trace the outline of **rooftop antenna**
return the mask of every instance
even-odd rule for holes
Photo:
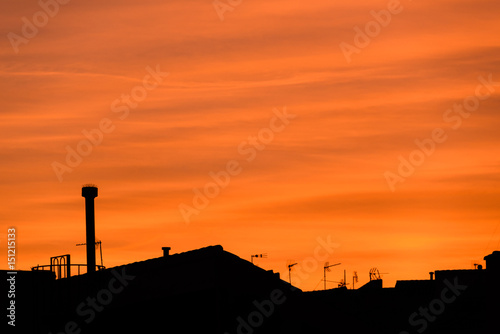
[[[339,285],[338,283],[338,288],[345,287],[346,287],[349,283],[346,282],[346,270],[344,270],[344,278],[340,280]]]
[[[102,248],[102,241],[100,240],[96,240],[95,243],[95,248],[96,250],[99,246],[101,262],[101,267],[103,267],[103,263]],[[76,246],[82,246],[87,244],[85,243],[78,243],[80,244],[76,244]]]
[[[370,281],[375,280],[379,280],[381,279],[379,271],[377,268],[371,268],[369,272]]]
[[[326,281],[327,283],[326,277],[326,273],[327,271],[330,272],[330,269],[328,268],[339,265],[342,263],[332,264],[334,265],[329,265],[329,262],[325,262],[324,269],[324,290],[326,290]]]
[[[253,265],[253,258],[267,258],[267,253],[261,253],[263,254],[259,254],[251,255],[251,262]]]
[[[471,264],[474,268],[475,269],[477,270],[479,267],[480,265],[482,269],[482,266],[480,262],[482,261],[478,260],[473,260],[472,259]]]
[[[358,282],[358,278],[357,271],[354,271],[353,278],[353,284],[352,289],[354,289],[355,281],[356,283]]]
[[[291,281],[291,273],[292,267],[298,264],[299,263],[291,263],[295,261],[292,260],[289,260],[287,265],[289,273],[289,283],[292,284]]]
[[[369,273],[370,277],[370,281],[375,280],[381,280],[381,274],[390,274],[388,273],[380,273],[378,269],[375,267],[369,270],[371,271]]]

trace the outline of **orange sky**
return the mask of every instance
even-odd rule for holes
[[[401,1],[397,7],[392,1],[265,1],[245,0],[219,16],[211,1],[90,1],[71,0],[48,8],[52,15],[43,14],[37,1],[6,0],[0,3],[0,89],[1,221],[4,237],[9,226],[17,227],[17,268],[27,270],[36,264],[48,264],[50,256],[71,253],[74,262],[85,263],[85,248],[74,245],[85,241],[83,183],[96,183],[100,189],[96,204],[96,237],[103,241],[104,264],[108,267],[160,256],[162,246],[172,246],[172,254],[216,244],[249,261],[251,253],[268,253],[268,258],[255,260],[261,267],[278,271],[288,280],[287,260],[299,262],[312,257],[320,239],[330,239],[338,245],[327,261],[343,263],[329,273],[328,280],[340,280],[344,268],[349,278],[356,269],[361,284],[367,283],[369,269],[376,266],[384,274],[385,286],[393,286],[397,279],[427,278],[434,269],[471,268],[471,263],[500,248],[500,131],[500,34],[500,2],[492,0]],[[236,161],[241,171],[230,177],[230,183],[186,224],[178,205],[193,206],[194,191],[213,181],[209,174],[225,170],[229,161]],[[401,156],[407,160],[418,147],[414,141],[430,139],[435,128],[442,128],[445,138],[404,181],[391,188],[384,175],[389,172],[397,174]],[[53,162],[66,166],[67,147],[75,150],[86,138],[82,132],[98,128],[104,122],[101,144],[89,146],[93,151],[57,177]],[[481,78],[497,83],[480,87],[481,100],[465,118],[447,109],[473,101]],[[363,30],[368,26],[380,29],[369,31],[369,41],[346,59],[340,45],[356,46],[356,26]],[[321,287],[323,258],[297,287],[307,290]],[[248,142],[259,133],[273,137],[258,150]],[[147,96],[127,105],[120,99],[146,92]],[[272,120],[285,109],[296,118],[284,121]],[[23,26],[36,18],[39,26],[36,33]],[[156,83],[151,71],[169,72]],[[387,23],[386,8],[396,8]],[[374,23],[374,10],[383,24]],[[281,131],[269,131],[271,123]],[[5,237],[0,249],[6,253]]]

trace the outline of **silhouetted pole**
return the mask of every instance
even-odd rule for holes
[[[86,221],[86,239],[87,261],[87,272],[91,273],[95,272],[96,263],[95,256],[95,221],[94,202],[94,198],[98,196],[98,189],[94,186],[89,185],[82,187],[82,195],[85,199]]]
[[[288,265],[289,273],[289,283],[292,284],[291,281],[291,271],[293,266],[297,265],[297,263],[293,263],[293,264]]]

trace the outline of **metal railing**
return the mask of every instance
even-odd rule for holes
[[[33,271],[45,271],[45,270],[54,272],[56,275],[56,279],[71,277],[71,273],[70,268],[75,266],[79,269],[77,269],[78,273],[77,275],[81,275],[81,267],[87,267],[87,264],[66,264],[62,264],[42,265],[38,265],[30,268]],[[96,269],[99,271],[105,269],[105,266],[100,265],[96,265]],[[63,268],[68,268],[65,272]],[[86,270],[85,273],[87,272]]]

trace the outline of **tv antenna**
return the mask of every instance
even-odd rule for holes
[[[354,289],[355,281],[356,283],[358,282],[358,278],[357,271],[354,271],[353,278],[353,284],[352,288]]]
[[[347,283],[346,278],[346,270],[344,270],[344,278],[340,280],[339,285],[338,283],[338,288],[345,287],[350,283]]]
[[[379,271],[377,268],[371,268],[369,272],[370,280],[370,281],[375,280],[379,280],[381,279]]]
[[[342,263],[332,264],[334,265],[329,265],[329,262],[325,262],[324,267],[324,290],[326,290],[326,281],[327,283],[326,277],[326,273],[327,271],[330,272],[330,269],[328,268],[339,265]]]
[[[267,258],[267,253],[261,253],[263,254],[259,254],[251,255],[251,262],[253,265],[253,258]]]
[[[369,273],[370,277],[370,281],[375,280],[381,280],[381,274],[390,274],[388,273],[380,273],[378,269],[375,267],[369,270],[371,271]]]
[[[100,240],[96,240],[95,242],[95,246],[96,250],[98,247],[100,251],[101,265],[102,267],[103,265],[102,248],[102,241]],[[85,243],[78,243],[80,244],[76,244],[76,246],[82,246],[87,244]]]
[[[471,263],[475,270],[480,269],[484,268],[483,267],[482,264],[480,264],[481,261],[480,261],[475,260],[471,261]]]
[[[294,262],[293,260],[289,260],[287,264],[288,269],[289,273],[289,283],[292,284],[291,281],[291,275],[292,267],[298,264],[299,263]]]

